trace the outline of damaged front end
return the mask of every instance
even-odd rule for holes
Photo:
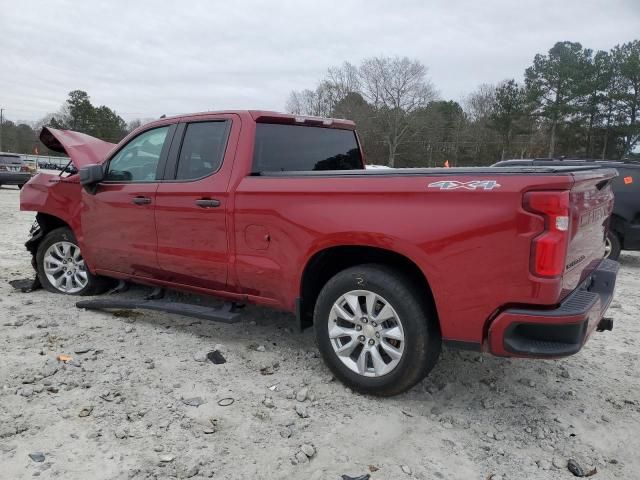
[[[35,277],[32,279],[23,279],[14,281],[10,283],[14,288],[24,293],[26,293],[43,288],[42,286],[37,273],[37,252],[38,246],[44,237],[44,232],[38,221],[37,217],[30,228],[27,241],[25,243],[26,248],[31,254],[31,264],[35,272]]]
[[[68,155],[70,164],[58,174],[41,171],[31,178],[20,191],[20,210],[36,212],[36,219],[31,228],[25,246],[32,256],[31,264],[37,272],[37,254],[39,245],[48,233],[57,228],[66,227],[75,233],[80,239],[82,230],[80,217],[81,205],[81,186],[79,180],[78,171],[85,165],[104,162],[110,152],[116,145],[85,134],[68,130],[60,130],[44,127],[40,134],[40,139],[50,150]],[[20,290],[29,291],[40,287],[37,277],[28,288],[22,285]]]
[[[32,254],[32,264],[33,268],[37,270],[36,258],[37,249],[40,242],[44,236],[43,230],[40,225],[37,218],[36,218],[30,228],[27,241],[25,242],[25,246],[28,251]]]

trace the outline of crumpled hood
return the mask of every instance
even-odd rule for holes
[[[73,165],[78,169],[86,165],[103,163],[107,157],[108,153],[117,145],[85,134],[69,130],[59,130],[44,126],[40,134],[40,139],[45,146],[54,151],[68,154]]]

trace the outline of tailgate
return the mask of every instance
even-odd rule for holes
[[[597,266],[603,260],[605,244],[605,237],[613,207],[614,199],[611,183],[611,179],[618,174],[614,169],[599,169],[573,173],[575,182],[570,192],[570,203],[571,213],[569,242],[567,252],[565,270],[563,277],[563,298],[577,287]]]

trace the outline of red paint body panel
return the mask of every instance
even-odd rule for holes
[[[232,125],[223,162],[219,170],[214,174],[196,181],[160,183],[156,195],[155,214],[158,242],[158,262],[160,269],[160,278],[166,281],[223,291],[227,286],[230,256],[228,229],[228,212],[231,195],[228,190],[229,182],[235,163],[236,148],[239,138],[242,123],[238,115],[229,114],[202,115],[197,120],[232,120]],[[205,209],[198,207],[195,203],[199,199],[214,199],[220,201],[220,207]]]
[[[587,277],[603,256],[605,231],[614,198],[606,181],[616,174],[610,170],[586,171],[575,173],[531,172],[524,174],[472,169],[420,170],[384,174],[340,175],[250,176],[256,120],[281,123],[302,122],[293,116],[253,110],[197,114],[161,120],[130,134],[121,145],[146,129],[166,124],[211,119],[229,119],[232,126],[223,165],[216,174],[194,182],[162,182],[146,185],[145,195],[153,196],[153,204],[146,209],[131,206],[129,196],[140,193],[140,184],[100,186],[97,196],[82,192],[74,178],[54,181],[37,174],[21,191],[21,208],[58,216],[73,228],[91,270],[121,278],[250,301],[295,312],[305,266],[317,252],[336,246],[370,246],[395,252],[412,261],[424,273],[433,293],[443,338],[479,344],[486,342],[490,322],[508,307],[524,305],[534,308],[552,308]],[[545,229],[545,219],[523,208],[523,193],[534,190],[570,191],[571,213],[566,273],[558,278],[540,278],[530,273],[531,241]],[[426,188],[429,183],[444,180],[467,181],[498,180],[499,188],[484,190]],[[220,199],[221,208],[209,210],[195,208],[192,201],[202,197]],[[351,121],[333,120],[326,128],[355,129]],[[52,132],[61,143],[77,136]],[[96,197],[103,195],[103,207],[97,210]],[[78,153],[83,149],[74,143],[69,149]],[[308,119],[304,124],[317,125],[318,119]]]
[[[158,270],[156,226],[153,205],[136,205],[132,203],[134,197],[147,196],[155,203],[157,184],[142,184],[108,184],[101,186],[100,191],[93,195],[83,190],[81,194],[81,235],[77,235],[83,255],[91,268],[98,270],[111,270],[134,275],[147,275]]]

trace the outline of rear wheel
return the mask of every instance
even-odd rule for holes
[[[318,297],[314,314],[314,328],[319,349],[329,367],[340,380],[355,390],[365,393],[384,396],[395,395],[407,390],[424,378],[436,363],[440,352],[441,338],[433,310],[425,299],[426,295],[414,288],[410,280],[401,273],[382,265],[368,264],[347,269],[339,273],[329,280]]]
[[[50,292],[66,294],[85,295],[92,295],[100,293],[108,287],[108,280],[94,275],[86,268],[85,262],[75,237],[70,229],[63,227],[50,231],[39,245],[36,256],[38,276],[43,287]]]
[[[618,260],[619,256],[621,252],[621,242],[619,236],[613,231],[609,230],[605,242],[605,258],[608,258],[612,260]]]

